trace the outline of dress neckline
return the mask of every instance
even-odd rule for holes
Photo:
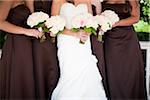
[[[75,8],[79,6],[80,5],[87,5],[84,3],[80,3],[76,5],[72,3],[66,2],[63,4],[69,4],[75,7]]]
[[[20,4],[19,4],[12,8],[10,9],[16,9],[20,7],[20,6],[24,6],[26,5],[22,3]]]

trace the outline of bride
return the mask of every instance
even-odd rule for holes
[[[90,0],[74,0],[72,4],[64,0],[54,0],[52,6],[52,15],[59,15],[66,19],[66,28],[63,33],[64,34],[59,34],[57,38],[58,56],[60,68],[60,78],[56,88],[53,91],[51,99],[54,100],[106,100],[106,97],[102,82],[102,79],[97,67],[97,61],[96,56],[92,55],[90,38],[88,34],[81,31],[77,33],[75,33],[70,30],[71,28],[71,20],[75,13],[78,14],[92,12]],[[78,42],[81,40],[85,42],[85,44],[82,44]]]

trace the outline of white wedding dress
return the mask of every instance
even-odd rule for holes
[[[58,56],[60,68],[60,78],[56,88],[54,90],[52,94],[51,100],[106,100],[106,97],[104,89],[102,83],[101,79],[102,80],[101,76],[97,67],[97,61],[96,57],[92,54],[91,47],[90,39],[88,37],[88,40],[84,43],[86,44],[80,44],[78,38],[69,35],[61,34],[59,35],[58,36],[58,44],[57,42],[58,50]],[[79,4],[79,5],[75,7],[73,4],[69,3],[65,3],[61,6],[60,15],[66,19],[67,23],[66,27],[69,29],[71,28],[70,22],[72,18],[75,14],[84,13],[88,13],[87,5],[85,4]]]

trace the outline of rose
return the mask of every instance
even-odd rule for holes
[[[87,13],[83,14],[79,14],[73,17],[73,19],[71,21],[72,31],[77,32],[81,29],[82,29],[86,32],[90,33],[94,33],[95,35],[96,31],[96,30],[98,26],[97,22],[96,22],[93,17],[90,13]]]
[[[66,23],[64,19],[62,17],[58,16],[51,16],[50,18],[46,20],[45,25],[49,30],[50,32],[50,36],[54,37],[59,33],[61,33],[64,29]]]
[[[98,25],[96,21],[95,19],[94,21],[94,17],[89,13],[82,14],[84,13],[80,14],[79,14],[73,17],[71,21],[71,25],[73,33],[74,32],[80,32],[78,31],[82,30],[87,33],[94,34],[96,35],[96,31],[98,27]],[[83,45],[85,41],[81,41],[80,39],[80,43],[83,43]]]
[[[119,21],[119,17],[118,16],[114,11],[110,10],[106,10],[100,14],[108,18],[110,21],[112,25]]]
[[[102,31],[106,32],[106,31],[111,29],[112,27],[112,25],[109,19],[106,17],[102,15],[97,15],[96,14],[95,19],[100,27]]]
[[[27,25],[29,25],[32,29],[33,27],[38,29],[39,31],[43,33],[42,37],[40,38],[40,42],[43,42],[46,38],[44,32],[47,32],[47,30],[44,25],[44,23],[49,17],[49,15],[45,13],[40,11],[41,12],[35,12],[30,15],[29,16],[27,20]]]
[[[78,28],[85,27],[85,26],[88,21],[88,19],[92,17],[92,15],[88,13],[84,13],[86,14],[79,14],[73,17],[71,21],[71,24],[72,28]]]
[[[49,15],[45,13],[40,11],[41,12],[35,12],[30,15],[29,16],[27,20],[27,26],[28,24],[31,28],[37,26],[41,23],[42,23],[48,19],[49,17]]]

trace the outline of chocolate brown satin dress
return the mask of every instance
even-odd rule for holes
[[[33,60],[32,45],[31,38],[23,35],[19,35],[11,34],[7,33],[7,38],[2,49],[2,57],[0,60],[0,99],[19,99],[17,100],[26,99],[31,99],[35,98],[35,86],[34,73]],[[8,16],[7,20],[11,23],[22,27],[27,27],[26,22],[27,19],[29,14],[30,14],[30,11],[25,5],[21,4],[23,5],[19,5],[16,7],[11,9]]]
[[[32,40],[33,44],[33,60],[35,69],[34,73],[35,71],[36,88],[37,98],[44,99],[45,99],[51,96],[51,94],[54,88],[56,87],[58,79],[59,79],[59,70],[57,58],[57,53],[56,42],[54,43],[52,43],[50,38],[48,33],[47,35],[46,33],[46,37],[47,39],[42,43],[40,43],[39,40],[35,39]],[[34,8],[35,12],[40,11],[42,11],[50,15],[51,14],[51,10],[52,0],[47,0],[43,1],[39,0],[38,1],[34,1]]]
[[[21,100],[26,99],[48,99],[51,95],[51,93],[57,84],[58,79],[59,75],[58,63],[57,61],[56,48],[55,44],[50,42],[48,35],[47,34],[47,39],[45,42],[41,43],[40,44],[39,40],[32,37],[28,37],[23,35],[13,35],[8,33],[8,34],[7,38],[3,47],[3,51],[1,60],[0,61],[0,97],[5,99],[17,99]],[[24,5],[19,5],[11,10],[7,19],[10,22],[16,25],[18,25],[24,27],[29,27],[26,25],[26,21],[30,13],[30,10]],[[46,8],[48,9],[49,9],[51,5],[48,5],[51,3],[45,3],[47,4]],[[37,5],[35,1],[36,8],[35,6],[35,10],[38,5],[39,8],[39,4],[38,3]],[[45,12],[45,8],[43,8],[39,10],[41,11],[43,9]]]
[[[123,26],[121,27],[116,27],[109,31],[105,33],[104,50],[105,48],[105,57],[108,80],[108,85],[110,93],[110,96],[112,100],[145,100],[146,96],[145,89],[144,74],[144,70],[143,61],[138,39],[136,34],[132,26]],[[127,2],[123,4],[109,4],[105,2],[103,2],[102,7],[103,11],[108,9],[112,10],[116,12],[120,18],[120,19],[124,19],[130,16],[130,10],[131,8],[128,2]]]
[[[91,40],[92,52],[96,57],[98,60],[98,64],[97,62],[98,68],[102,77],[102,80],[106,94],[107,98],[109,95],[109,94],[107,82],[106,70],[105,65],[104,56],[104,52],[103,41],[101,42],[102,41],[98,41],[97,36],[93,35],[91,35]],[[92,7],[93,14],[95,17],[96,14],[96,8],[93,4]]]

